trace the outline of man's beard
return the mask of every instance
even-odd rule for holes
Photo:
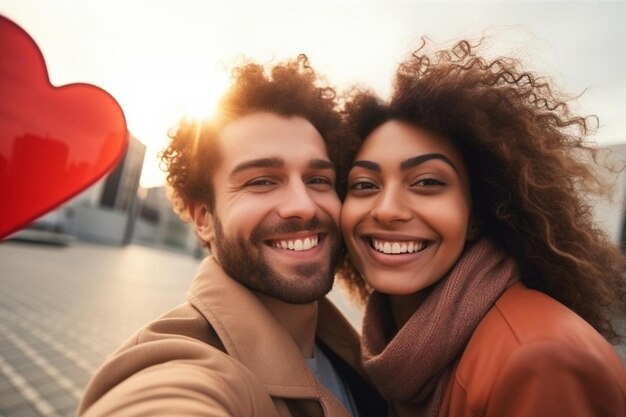
[[[337,226],[332,220],[322,221],[317,218],[305,223],[295,220],[288,220],[274,226],[257,226],[252,233],[250,239],[246,239],[241,236],[226,236],[218,216],[213,216],[215,228],[215,253],[223,269],[229,276],[248,288],[283,302],[294,304],[306,304],[319,299],[329,292],[333,286],[335,268],[340,257],[341,240]],[[270,261],[263,256],[262,250],[266,240],[271,236],[314,230],[320,230],[326,233],[324,244],[331,245],[329,258],[322,263],[302,263],[293,267],[289,276],[274,269]]]

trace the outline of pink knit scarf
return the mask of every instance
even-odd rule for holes
[[[363,323],[363,356],[365,369],[383,395],[391,404],[397,415],[412,415],[437,416],[456,360],[460,357],[471,336],[480,322],[506,288],[516,281],[518,276],[515,262],[485,238],[468,248],[450,272],[437,283],[428,297],[392,339],[387,343],[387,336],[390,332],[389,323],[394,322],[386,295],[374,292],[367,305]]]

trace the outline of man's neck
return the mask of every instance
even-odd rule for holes
[[[304,357],[309,358],[313,357],[318,314],[318,303],[314,302],[307,304],[289,304],[262,294],[256,293],[258,297],[282,326],[291,336]]]

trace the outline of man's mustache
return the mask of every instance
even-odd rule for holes
[[[304,222],[297,219],[288,219],[274,225],[261,225],[255,229],[251,235],[251,240],[254,242],[261,242],[271,238],[271,237],[282,234],[291,234],[300,232],[315,231],[320,231],[325,233],[334,234],[338,234],[338,226],[331,220],[327,220],[323,221],[316,217]]]

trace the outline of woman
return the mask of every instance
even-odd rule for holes
[[[393,416],[626,416],[626,373],[622,361],[608,342],[619,338],[609,319],[625,312],[624,256],[594,224],[586,195],[605,190],[591,165],[597,152],[584,141],[589,129],[587,118],[570,116],[568,107],[546,81],[520,69],[516,61],[505,58],[487,61],[465,40],[451,49],[428,54],[422,48],[398,68],[391,100],[387,104],[364,92],[354,95],[346,109],[348,119],[362,141],[348,177],[348,190],[341,217],[342,229],[350,254],[341,275],[367,304],[363,326],[363,359],[368,373],[390,404]]]

